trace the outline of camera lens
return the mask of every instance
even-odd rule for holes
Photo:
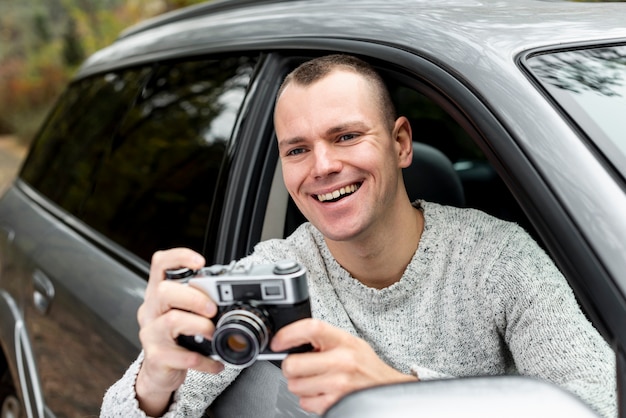
[[[258,343],[255,337],[248,329],[237,324],[228,324],[225,328],[221,328],[214,338],[215,352],[226,362],[233,365],[244,366],[253,361],[258,354]]]
[[[227,339],[227,345],[230,350],[234,352],[240,353],[249,350],[249,343],[244,335],[238,334],[232,334]]]
[[[248,305],[244,306],[240,305],[234,309],[224,313],[220,318],[217,324],[213,339],[213,350],[224,362],[234,366],[242,367],[246,367],[253,363],[259,354],[266,348],[269,338],[269,333],[267,327],[267,317],[261,310]]]

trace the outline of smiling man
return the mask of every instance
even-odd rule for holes
[[[242,264],[261,264],[287,258],[297,260],[307,268],[313,318],[301,320],[282,328],[272,339],[271,348],[277,352],[309,342],[315,350],[288,356],[281,366],[291,392],[298,396],[303,409],[321,414],[344,395],[357,389],[387,383],[456,376],[522,374],[552,381],[578,395],[604,416],[616,416],[615,362],[613,352],[580,311],[571,289],[550,259],[521,228],[472,209],[459,209],[422,201],[409,202],[401,172],[412,160],[411,128],[406,118],[396,116],[383,81],[369,65],[351,56],[333,55],[309,61],[290,74],[279,91],[275,112],[275,125],[285,184],[295,203],[308,220],[286,239],[260,242]],[[106,394],[101,416],[198,416],[237,376],[239,371],[177,345],[175,339],[179,334],[213,336],[214,328],[210,318],[216,314],[216,305],[204,292],[163,279],[165,269],[183,266],[195,269],[204,266],[204,258],[188,249],[175,249],[154,254],[145,301],[138,313],[143,354]]]
[[[362,283],[370,287],[381,289],[398,281],[417,248],[423,225],[422,213],[412,206],[405,191],[401,170],[411,164],[412,158],[411,126],[405,116],[395,120],[392,113],[384,111],[393,107],[383,93],[384,85],[371,82],[348,71],[334,71],[312,85],[303,85],[288,78],[279,95],[275,113],[275,125],[286,187],[301,212],[324,235],[326,244],[337,261]]]

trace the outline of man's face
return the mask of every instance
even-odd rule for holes
[[[410,158],[401,157],[402,142],[396,140],[399,122],[392,129],[384,121],[371,87],[362,76],[348,71],[335,70],[331,74],[309,86],[301,86],[293,83],[287,86],[277,101],[275,116],[275,125],[286,188],[305,217],[322,232],[327,239],[342,241],[366,237],[370,234],[380,233],[386,217],[393,216],[393,203],[407,196],[399,193],[402,189],[399,168],[410,164]]]

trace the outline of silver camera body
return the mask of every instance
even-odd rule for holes
[[[238,265],[234,262],[228,265],[215,265],[194,271],[189,269],[170,270],[166,272],[167,278],[185,283],[206,293],[214,300],[218,307],[218,312],[214,318],[215,332],[211,342],[200,336],[179,336],[177,342],[184,347],[236,367],[243,368],[249,366],[257,360],[282,360],[290,353],[311,350],[310,345],[301,346],[284,352],[274,352],[269,347],[271,339],[276,332],[284,326],[298,320],[311,316],[306,270],[303,266],[293,260],[282,260],[274,263],[250,266]]]

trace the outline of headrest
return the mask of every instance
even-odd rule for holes
[[[431,146],[417,142],[413,142],[413,160],[411,165],[403,170],[403,174],[404,180],[409,197],[413,201],[420,199],[437,203],[459,207],[463,207],[465,203],[464,193],[462,184],[451,162],[442,152]]]

